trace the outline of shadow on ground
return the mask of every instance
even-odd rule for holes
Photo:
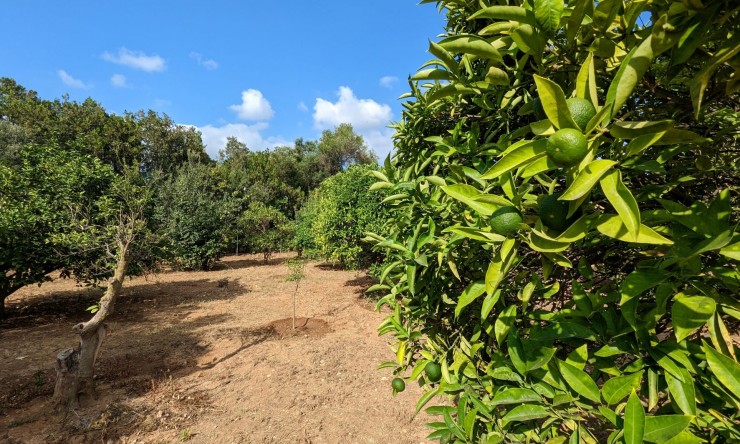
[[[138,396],[151,389],[152,382],[174,374],[185,375],[200,369],[198,362],[209,350],[208,342],[204,342],[201,329],[222,323],[232,318],[230,314],[190,316],[200,303],[217,300],[228,300],[248,291],[237,280],[225,283],[214,280],[201,279],[166,283],[151,282],[125,287],[114,313],[109,319],[108,337],[104,343],[96,367],[96,380],[122,390],[128,395]],[[55,376],[54,361],[60,345],[71,346],[77,341],[71,326],[89,319],[92,315],[84,310],[96,302],[102,293],[99,289],[81,288],[77,290],[55,292],[44,297],[10,307],[9,317],[0,322],[0,355],[18,356],[0,374],[0,417],[38,397],[52,395]],[[245,330],[228,332],[230,336],[242,342],[238,352],[270,337],[268,330]]]
[[[226,282],[208,279],[162,283],[155,281],[132,285],[125,284],[120,298],[117,303],[111,320],[129,317],[143,320],[155,310],[214,300],[230,299],[248,290],[237,281]],[[70,327],[74,324],[88,320],[91,316],[87,309],[97,303],[103,293],[102,288],[80,287],[79,289],[54,292],[27,302],[8,303],[6,319],[0,319],[0,332],[6,329],[27,328],[54,323],[69,323]]]
[[[214,265],[213,270],[225,270],[245,268],[253,267],[281,265],[292,258],[286,257],[272,257],[266,261],[260,256],[250,255],[249,257],[245,256],[244,259],[237,259],[234,257],[228,258],[230,259],[218,262]]]

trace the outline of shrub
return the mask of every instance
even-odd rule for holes
[[[366,232],[380,230],[388,215],[382,203],[385,192],[370,189],[374,181],[372,174],[378,167],[353,165],[348,169],[327,179],[311,194],[307,203],[299,214],[296,232],[296,245],[301,249],[344,267],[352,268],[365,267],[379,260],[379,255],[372,251],[371,245],[361,242]]]
[[[160,183],[157,190],[153,218],[157,230],[163,237],[167,245],[167,254],[175,266],[190,269],[207,270],[221,257],[226,247],[226,232],[231,211],[230,204],[217,190],[217,182],[211,174],[211,168],[206,165],[192,163],[181,167],[176,176]]]
[[[437,1],[447,12],[447,35],[429,48],[435,58],[411,79],[406,108],[394,134],[397,153],[378,184],[389,188],[395,212],[387,236],[377,236],[377,246],[385,251],[389,261],[375,289],[385,293],[378,306],[389,305],[392,312],[379,331],[396,336],[395,360],[386,364],[399,376],[418,381],[427,389],[416,407],[422,409],[438,395],[447,395],[453,402],[427,409],[443,419],[433,423],[430,438],[446,442],[625,442],[739,442],[740,368],[736,332],[740,323],[740,236],[738,232],[737,97],[737,55],[740,50],[739,12],[732,2],[651,2],[534,0],[502,2]],[[581,130],[568,111],[567,97],[589,100],[597,112],[583,130],[589,150],[579,163],[559,167],[547,155],[547,137],[561,129]],[[503,235],[490,231],[489,217],[502,206],[516,206],[524,221],[515,233]],[[563,231],[546,226],[537,211],[540,202],[556,194],[568,206]],[[423,374],[429,362],[442,367],[438,384]],[[534,115],[536,101],[541,103],[546,119]]]
[[[261,202],[251,202],[247,210],[241,216],[239,220],[239,228],[244,235],[245,243],[250,251],[257,253],[262,253],[266,262],[273,253],[286,250],[290,248],[290,241],[293,235],[291,225],[285,215],[276,208],[268,206]]]

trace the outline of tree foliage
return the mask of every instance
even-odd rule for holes
[[[229,216],[232,211],[231,202],[218,192],[218,183],[209,166],[196,163],[187,163],[178,170],[177,175],[162,181],[157,187],[155,198],[154,213],[152,218],[156,231],[163,236],[167,257],[178,267],[190,269],[207,270],[222,256],[226,246],[226,236],[229,225]]]
[[[396,360],[386,364],[408,379],[419,380],[427,391],[417,404],[420,410],[438,395],[448,395],[454,402],[427,410],[442,417],[429,437],[444,442],[732,442],[740,440],[739,354],[736,333],[740,324],[740,247],[737,162],[739,11],[731,1],[652,2],[543,0],[498,2],[435,1],[447,14],[446,35],[429,48],[434,58],[410,79],[411,90],[395,135],[396,155],[377,182],[390,189],[388,200],[397,209],[386,236],[376,238],[389,263],[375,289],[386,292],[380,303],[393,309],[379,331],[396,336]],[[564,127],[581,131],[588,140],[588,152],[578,164],[560,168],[547,154],[547,138]],[[514,234],[492,232],[489,217],[502,207],[514,207],[523,220]],[[597,113],[580,129],[567,107],[569,96],[589,100]],[[541,204],[544,199],[564,202],[563,228],[555,229],[543,223]],[[443,378],[437,383],[424,377],[424,367],[431,362],[440,364]]]
[[[266,261],[276,252],[289,250],[291,246],[292,228],[287,217],[276,208],[267,205],[258,201],[250,203],[246,211],[241,214],[238,222],[239,230],[243,233],[247,249],[255,253],[261,253]]]
[[[59,236],[69,231],[76,223],[75,215],[84,212],[86,218],[95,217],[107,211],[114,175],[113,170],[89,155],[70,156],[54,146],[30,145],[20,152],[17,164],[0,163],[0,251],[0,302],[16,290],[26,285],[44,281],[48,273],[60,269],[67,273],[71,270],[78,270],[82,279],[95,280],[96,276],[84,264],[98,253],[76,248],[57,240]]]
[[[379,261],[379,254],[372,252],[371,245],[362,241],[367,232],[379,232],[389,215],[382,203],[386,193],[376,190],[368,191],[375,179],[372,173],[377,171],[377,167],[356,165],[325,180],[317,189],[312,192],[306,204],[299,215],[296,230],[296,239],[299,249],[318,256],[345,267],[355,268],[368,266]]]

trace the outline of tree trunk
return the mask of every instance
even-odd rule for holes
[[[6,310],[5,303],[6,299],[16,291],[24,287],[24,285],[16,285],[10,286],[6,286],[0,287],[0,319],[4,318],[6,314]]]
[[[56,362],[57,378],[52,402],[57,410],[65,411],[76,408],[87,401],[96,398],[94,382],[94,367],[101,346],[106,334],[105,319],[113,313],[115,302],[120,293],[128,264],[128,244],[119,245],[120,257],[116,264],[114,275],[110,280],[105,293],[101,299],[99,310],[89,321],[78,324],[72,329],[80,335],[80,341],[76,347],[63,350],[57,354]]]

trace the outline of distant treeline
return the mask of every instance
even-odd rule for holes
[[[89,226],[102,227],[100,232],[113,231],[123,188],[146,196],[145,217],[147,242],[141,243],[131,267],[133,272],[165,263],[181,269],[208,269],[224,254],[239,252],[260,252],[267,259],[273,252],[296,249],[306,254],[326,258],[344,266],[369,266],[376,258],[360,240],[367,227],[377,232],[385,219],[382,209],[383,193],[367,190],[373,181],[368,172],[377,168],[377,159],[350,125],[343,124],[331,131],[324,131],[319,140],[296,139],[294,145],[254,152],[235,138],[230,138],[215,161],[207,155],[200,133],[192,127],[176,125],[167,115],[150,110],[113,115],[91,98],[79,103],[66,98],[46,100],[9,78],[0,78],[0,302],[24,285],[43,281],[55,269],[84,281],[98,282],[110,274],[101,248],[90,248],[84,241]]]

